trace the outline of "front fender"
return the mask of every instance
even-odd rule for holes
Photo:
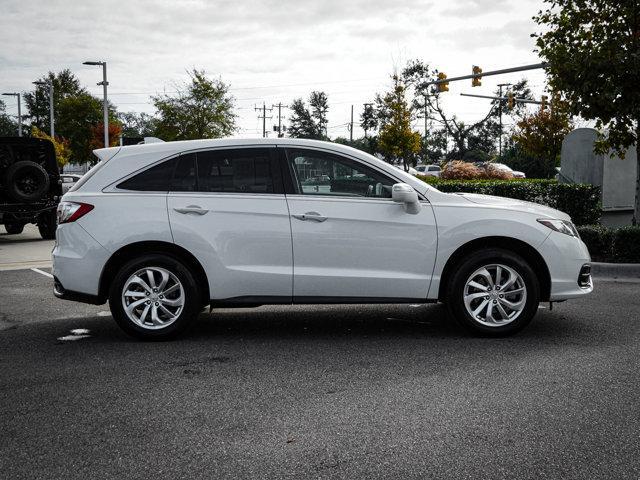
[[[501,209],[452,205],[442,206],[434,206],[438,232],[438,248],[431,285],[428,294],[428,299],[437,299],[440,287],[440,283],[445,266],[454,253],[470,242],[491,237],[499,237],[518,240],[528,245],[540,253],[540,247],[552,231],[536,221],[537,217],[532,214]]]

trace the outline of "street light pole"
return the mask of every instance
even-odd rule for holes
[[[103,113],[104,135],[104,140],[105,148],[109,148],[109,130],[108,107],[108,101],[107,88],[108,84],[107,77],[107,62],[103,61],[86,61],[82,64],[87,65],[102,66],[103,72],[103,81],[96,84],[103,87]]]
[[[17,98],[18,120],[18,136],[22,138],[22,126],[21,105],[21,98],[20,93],[4,93],[1,95],[10,96],[14,96]]]
[[[55,137],[54,114],[54,89],[53,80],[47,82],[41,81],[36,81],[31,83],[42,86],[48,85],[49,89],[49,107],[50,113],[49,111],[50,117],[50,135],[53,139]]]

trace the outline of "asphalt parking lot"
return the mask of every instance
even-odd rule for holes
[[[640,478],[640,347],[640,283],[600,282],[589,298],[541,309],[533,323],[518,336],[498,340],[469,337],[449,323],[440,305],[312,306],[222,310],[204,313],[188,334],[176,342],[139,343],[122,334],[109,315],[107,306],[82,305],[53,299],[47,266],[24,269],[0,271],[0,473],[6,479],[97,478],[550,478]],[[1,241],[0,254],[12,242]]]

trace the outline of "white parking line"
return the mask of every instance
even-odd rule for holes
[[[53,275],[47,272],[41,270],[37,268],[31,268],[31,270],[42,275],[46,276],[50,278],[53,278]]]

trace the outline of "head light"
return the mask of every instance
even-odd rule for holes
[[[537,221],[542,224],[553,230],[561,233],[579,238],[579,234],[573,223],[569,221],[557,219],[538,219]]]

